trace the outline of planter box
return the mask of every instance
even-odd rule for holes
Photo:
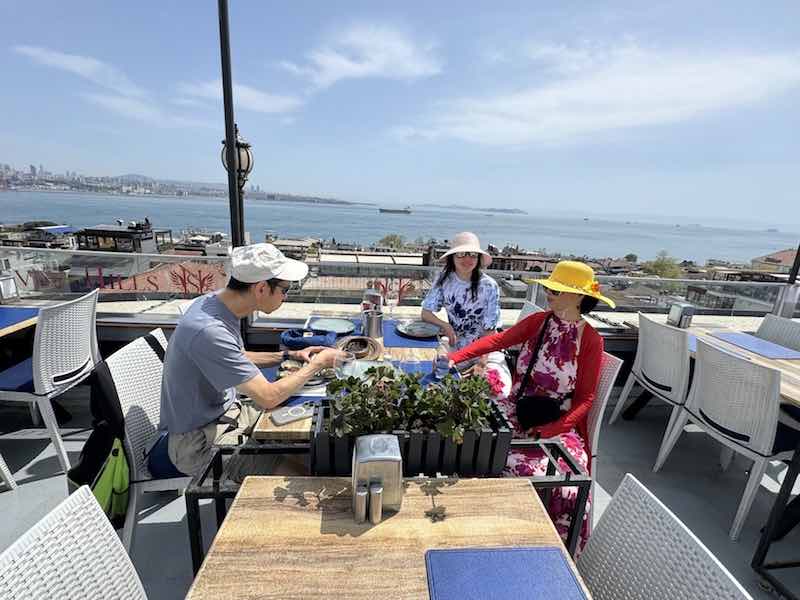
[[[489,428],[478,431],[465,432],[463,443],[457,444],[447,439],[443,439],[438,432],[420,433],[404,431],[392,431],[398,438],[403,459],[403,476],[413,477],[422,473],[432,476],[438,474],[468,476],[496,476],[501,473],[506,463],[512,436],[510,425],[493,402]],[[355,436],[337,437],[330,430],[330,405],[327,399],[316,406],[312,423],[311,468],[314,475],[350,475]]]

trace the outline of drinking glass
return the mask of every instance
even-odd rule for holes
[[[353,374],[355,363],[355,355],[350,352],[343,352],[334,359],[334,371],[337,378],[342,379],[348,377]]]
[[[386,291],[384,301],[389,310],[389,318],[392,319],[393,317],[393,311],[395,307],[399,305],[399,290],[392,288],[394,287],[389,286]]]

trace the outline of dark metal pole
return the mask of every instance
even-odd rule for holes
[[[238,152],[234,127],[234,118],[229,29],[228,0],[218,0],[222,77],[225,120],[228,182],[231,228],[231,240],[234,247],[244,245],[242,208],[238,185]]]
[[[798,245],[797,252],[791,269],[789,275],[788,283],[791,285],[795,283],[797,279],[798,273],[800,269],[800,245]]]
[[[244,201],[245,195],[244,186],[243,184],[238,193],[239,203],[239,228],[241,232],[243,242],[241,243],[244,244],[244,234],[245,230],[244,219]],[[237,149],[237,158],[239,153]]]

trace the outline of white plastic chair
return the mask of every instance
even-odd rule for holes
[[[762,321],[755,335],[760,338],[783,346],[789,348],[800,351],[800,322],[796,322],[790,319],[771,314],[767,314]],[[800,430],[800,421],[793,418],[786,411],[781,410],[779,417],[780,422],[796,430]]]
[[[585,583],[595,600],[716,600],[753,599],[721,563],[681,521],[631,474],[627,473],[576,563]]]
[[[0,455],[0,478],[5,484],[7,489],[12,490],[17,488],[17,485],[9,468],[5,462],[1,453]]]
[[[759,327],[755,335],[760,338],[783,346],[789,348],[800,351],[800,322],[796,322],[790,319],[777,316],[773,314],[766,314]]]
[[[135,569],[125,552],[112,526],[87,486],[82,486],[23,535],[0,555],[0,598],[12,600],[48,600],[52,598],[68,598],[76,600],[112,599],[127,600],[146,600],[147,596]]]
[[[639,332],[637,353],[629,376],[621,393],[608,424],[613,424],[623,411],[634,384],[638,383],[657,398],[675,407],[685,405],[689,379],[690,368],[689,337],[686,330],[660,324],[639,313]],[[674,410],[666,429],[669,433],[677,416]]]
[[[155,491],[183,491],[191,481],[190,477],[153,479],[148,469],[146,455],[155,436],[160,418],[160,403],[163,362],[143,336],[128,344],[107,358],[105,362],[112,379],[124,419],[125,436],[124,445],[130,471],[129,502],[122,537],[124,547],[130,553],[137,522],[140,502],[144,493]],[[165,350],[168,342],[160,328],[150,332]]]
[[[83,297],[57,305],[42,307],[39,312],[35,332],[33,357],[0,373],[0,401],[26,402],[30,405],[32,418],[37,422],[37,408],[49,432],[62,468],[66,472],[70,467],[69,459],[59,432],[51,400],[80,383],[89,376],[100,359],[97,342],[96,325],[96,309],[98,290],[94,290]]]
[[[592,454],[590,458],[590,472],[592,476],[592,483],[591,496],[594,500],[594,493],[596,474],[599,439],[603,416],[612,390],[623,362],[623,360],[604,351],[601,365],[600,378],[596,392],[595,399],[588,415],[588,424],[589,444]],[[595,502],[591,501],[588,519],[589,532],[591,535]]]
[[[694,378],[691,391],[684,407],[676,407],[675,427],[665,433],[654,469],[658,471],[667,459],[688,422],[696,423],[709,435],[734,452],[744,455],[754,462],[730,532],[730,538],[734,541],[738,538],[769,462],[773,460],[784,460],[792,458],[792,450],[773,454],[779,412],[781,372],[758,364],[743,357],[698,340]]]
[[[517,319],[517,323],[521,321],[525,318],[531,315],[539,312],[543,312],[545,309],[528,300],[525,300],[521,309],[519,315]]]

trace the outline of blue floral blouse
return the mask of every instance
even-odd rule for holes
[[[476,298],[472,299],[471,282],[462,280],[452,272],[442,285],[435,284],[423,300],[422,307],[432,312],[438,312],[443,306],[447,313],[449,322],[453,327],[457,335],[457,341],[454,350],[460,349],[479,338],[487,330],[495,329],[500,322],[500,307],[498,286],[494,279],[484,274],[480,277]]]

